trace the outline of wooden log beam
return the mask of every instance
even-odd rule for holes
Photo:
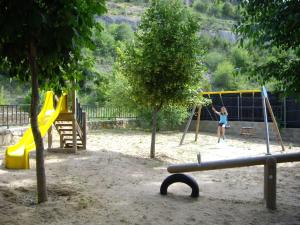
[[[197,163],[190,163],[184,164],[170,165],[167,169],[169,173],[176,173],[191,172],[202,171],[213,170],[233,168],[240,167],[245,167],[259,165],[265,165],[268,158],[272,157],[276,159],[277,163],[282,163],[300,161],[300,152],[296,153],[278,154],[252,157],[242,158],[223,160],[205,162]]]

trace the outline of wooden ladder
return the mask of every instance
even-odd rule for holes
[[[86,124],[87,126],[86,118],[86,114],[83,110],[76,97],[72,107],[72,111],[69,111],[67,105],[63,108],[65,108],[63,112],[61,112],[54,123],[54,126],[58,133],[60,138],[60,148],[52,148],[52,134],[50,130],[50,142],[51,143],[48,148],[52,151],[57,152],[71,152],[76,153],[77,150],[86,150],[87,136],[86,137],[87,131]],[[49,139],[48,142],[49,144]]]

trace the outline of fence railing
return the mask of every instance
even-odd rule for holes
[[[84,111],[85,111],[87,115],[88,121],[93,120],[101,119],[100,120],[104,119],[106,120],[125,119],[136,119],[137,117],[137,115],[135,113],[131,112],[127,109],[122,107],[102,107],[86,105],[82,105],[83,112]]]
[[[19,126],[26,125],[30,123],[30,114],[29,116],[30,109],[30,105],[28,104],[23,104],[21,105],[0,105],[0,126],[6,126],[8,129],[10,125],[11,126]]]

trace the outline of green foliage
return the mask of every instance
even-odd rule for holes
[[[208,66],[208,67],[211,71],[215,71],[216,70],[218,65],[226,59],[224,55],[219,51],[212,51],[208,53],[205,57],[205,62]]]
[[[5,89],[4,91],[4,86],[1,86],[0,91],[0,104],[2,104],[2,105],[7,103]]]
[[[235,16],[235,10],[233,5],[229,2],[225,2],[222,8],[222,12],[223,16],[231,18],[234,18]]]
[[[250,61],[250,57],[248,51],[246,49],[239,47],[233,47],[231,50],[231,55],[233,63],[234,63],[236,68],[242,68],[247,66],[247,65]]]
[[[132,87],[132,94],[136,102],[146,107],[159,110],[163,105],[172,103],[183,104],[195,97],[196,91],[200,86],[201,78],[201,69],[198,56],[199,50],[199,44],[197,36],[198,26],[195,20],[184,6],[180,0],[174,0],[170,1],[162,0],[154,0],[144,15],[136,35],[136,39],[134,44],[129,45],[119,53],[119,62],[121,71],[127,78],[129,83]]]
[[[98,25],[96,26],[95,15],[100,15],[105,12],[104,1],[102,0],[92,1],[78,0],[59,4],[54,1],[42,2],[44,1],[19,1],[13,0],[8,2],[4,1],[0,1],[0,62],[4,63],[12,76],[17,76],[22,80],[29,80],[30,72],[28,61],[29,49],[30,44],[36,51],[36,61],[40,76],[39,82],[48,86],[53,86],[60,88],[66,85],[65,80],[80,79],[80,72],[87,64],[81,50],[84,47],[93,48],[93,43],[91,39],[91,28],[95,26],[101,29]]]
[[[244,37],[244,39],[250,38],[251,43],[261,49],[268,50],[269,54],[274,55],[263,62],[255,62],[255,68],[252,72],[252,76],[256,76],[259,75],[259,79],[265,82],[269,81],[271,79],[275,79],[280,82],[278,89],[285,92],[299,96],[300,92],[300,38],[300,5],[298,1],[265,1],[251,0],[249,1],[243,0],[241,4],[242,8],[240,11],[242,15],[241,21],[237,27],[237,32]]]
[[[107,57],[114,57],[115,55],[115,40],[112,34],[110,34],[106,29],[102,32],[101,32],[98,30],[94,30],[93,40],[94,38],[95,48],[94,53],[96,56]]]
[[[213,85],[216,90],[236,90],[238,86],[236,82],[236,80],[234,76],[234,71],[235,73],[234,67],[232,63],[228,61],[224,61],[218,65],[216,70],[214,74],[213,75]]]
[[[188,116],[188,112],[185,106],[175,106],[169,105],[163,107],[158,115],[157,122],[157,130],[178,130]],[[152,119],[152,111],[148,109],[142,108],[138,112],[139,119],[140,123],[140,126],[145,129],[150,129],[152,125],[151,123]]]
[[[201,0],[197,0],[193,2],[193,6],[195,10],[202,13],[206,13],[210,7],[210,6],[209,2]]]
[[[132,41],[134,36],[134,34],[132,28],[127,24],[123,24],[125,23],[119,25],[115,25],[111,30],[112,35],[113,35],[115,40],[118,41]]]

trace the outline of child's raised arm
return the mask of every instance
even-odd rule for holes
[[[219,113],[212,105],[212,108],[213,112],[217,114],[218,115],[220,115],[220,111]]]

